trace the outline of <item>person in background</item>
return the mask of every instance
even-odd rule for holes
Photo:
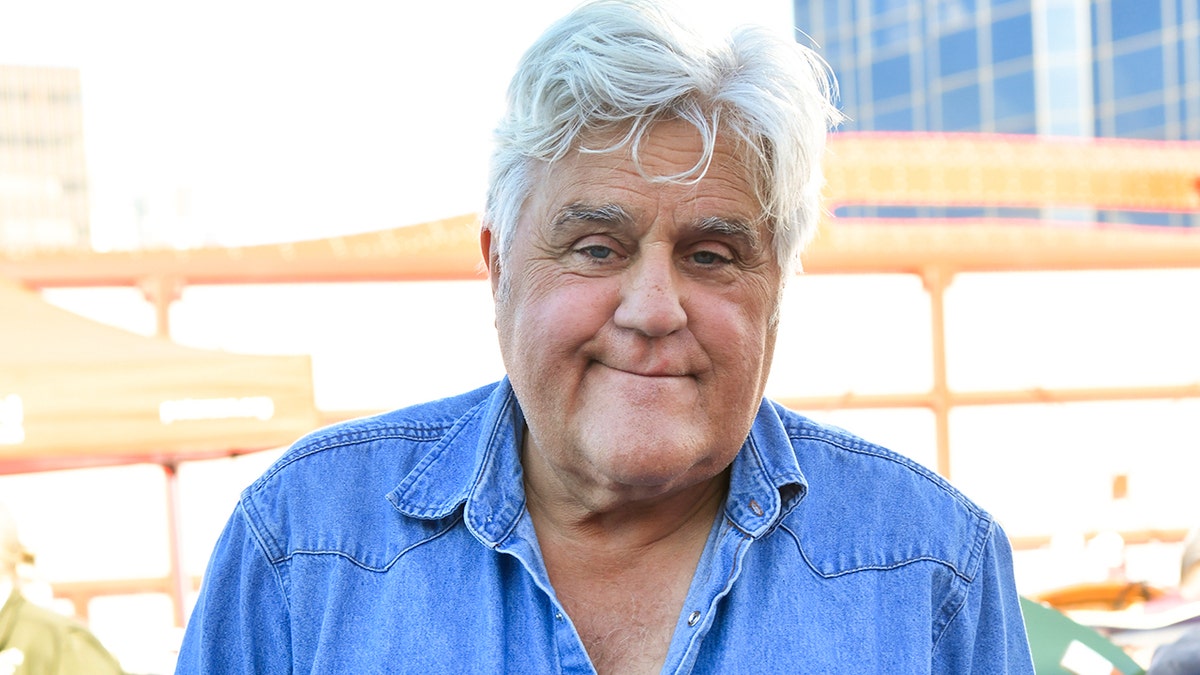
[[[1158,648],[1154,654],[1147,675],[1200,675],[1200,627],[1192,627],[1174,641]],[[1185,541],[1184,552],[1181,559],[1181,574],[1178,592],[1181,599],[1195,602],[1200,601],[1200,527],[1191,531]]]
[[[123,672],[118,662],[87,628],[72,619],[30,602],[20,592],[20,566],[33,564],[33,555],[21,544],[16,522],[5,505],[0,502],[0,598],[3,602],[0,612],[0,675],[118,675]]]
[[[926,468],[848,433],[810,420],[763,397],[775,346],[782,291],[820,217],[821,163],[827,133],[838,117],[828,70],[814,53],[765,29],[744,28],[715,43],[688,31],[661,5],[645,0],[602,0],[583,5],[549,28],[526,53],[510,86],[507,112],[499,125],[480,243],[492,287],[505,379],[466,394],[320,430],[300,441],[244,493],[216,546],[182,644],[177,673],[475,673],[1033,673],[1007,540],[994,518]],[[808,330],[822,330],[824,318],[811,315]],[[437,320],[413,316],[413,330]]]

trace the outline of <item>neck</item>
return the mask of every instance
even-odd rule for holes
[[[528,508],[543,549],[553,547],[566,554],[599,563],[607,559],[619,564],[628,563],[630,553],[644,553],[654,550],[668,550],[705,541],[724,500],[728,487],[728,470],[703,482],[670,494],[623,502],[611,502],[598,509],[571,498],[568,493],[526,479],[525,485]]]

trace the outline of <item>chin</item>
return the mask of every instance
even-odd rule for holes
[[[647,443],[645,436],[632,440],[608,446],[622,449],[615,452],[602,452],[601,464],[606,465],[604,472],[614,483],[633,487],[658,488],[681,487],[708,478],[704,468],[712,462],[710,458],[692,448],[674,442],[658,440]],[[720,468],[715,468],[712,473],[719,473]]]

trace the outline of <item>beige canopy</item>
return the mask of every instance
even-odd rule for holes
[[[39,470],[137,462],[166,463],[280,447],[318,426],[309,356],[254,356],[188,348],[165,339],[144,337],[86,319],[48,303],[37,294],[0,279],[0,474]]]

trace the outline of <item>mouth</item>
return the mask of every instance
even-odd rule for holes
[[[685,368],[673,368],[668,366],[652,367],[622,367],[596,361],[594,363],[604,368],[628,375],[639,377],[655,379],[686,378],[693,377]]]

